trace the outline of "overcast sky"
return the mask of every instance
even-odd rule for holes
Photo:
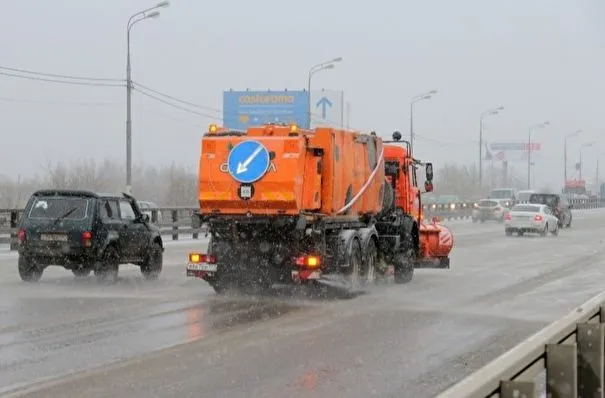
[[[527,141],[528,126],[548,119],[552,126],[535,134],[543,149],[535,157],[538,182],[560,186],[562,179],[563,135],[582,127],[584,134],[569,141],[570,161],[577,161],[580,143],[597,140],[595,147],[585,150],[584,176],[594,178],[597,154],[605,153],[605,140],[602,136],[605,83],[605,3],[601,0],[397,0],[377,0],[370,2],[311,0],[292,2],[272,0],[210,2],[173,0],[158,19],[144,21],[134,26],[132,39],[133,79],[146,86],[208,108],[191,108],[207,116],[181,111],[135,92],[133,106],[133,154],[135,163],[166,164],[174,161],[196,168],[202,128],[221,119],[222,90],[232,88],[304,89],[309,66],[341,55],[345,59],[335,69],[317,74],[313,86],[342,90],[351,106],[351,127],[374,130],[387,137],[396,129],[409,134],[409,102],[414,95],[437,88],[438,95],[415,106],[415,125],[419,138],[415,149],[418,156],[439,165],[449,161],[470,164],[477,162],[479,114],[486,109],[503,104],[505,111],[485,121],[485,140]],[[36,173],[45,162],[88,157],[125,161],[125,87],[74,86],[42,82],[0,75],[0,113],[1,139],[0,173],[12,176]],[[129,15],[155,4],[154,0],[22,0],[4,3],[0,19],[1,66],[51,73],[123,79],[125,75],[125,28]],[[525,174],[525,164],[519,163],[512,166]]]

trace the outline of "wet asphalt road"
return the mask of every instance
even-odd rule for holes
[[[562,231],[558,238],[505,237],[501,224],[451,223],[456,240],[451,270],[418,270],[413,283],[403,286],[384,286],[352,300],[311,299],[300,296],[254,298],[238,297],[217,297],[204,282],[185,278],[183,264],[192,243],[169,244],[165,257],[166,265],[160,281],[144,282],[135,266],[122,269],[120,281],[114,286],[98,285],[93,279],[76,281],[70,273],[60,269],[48,269],[39,285],[22,284],[18,279],[14,256],[0,253],[0,394],[31,397],[279,397],[431,397],[550,322],[605,288],[603,277],[605,211],[576,212],[572,229]]]

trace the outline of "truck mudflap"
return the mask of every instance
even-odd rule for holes
[[[432,268],[445,269],[450,268],[450,261],[449,256],[454,244],[454,237],[450,230],[433,219],[433,222],[429,224],[424,223],[420,225],[420,248],[419,259],[414,268]]]

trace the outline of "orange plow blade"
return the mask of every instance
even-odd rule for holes
[[[420,225],[420,247],[419,260],[416,265],[416,268],[437,268],[441,269],[450,268],[450,261],[449,256],[454,244],[454,237],[450,230],[446,227],[436,222],[429,223]]]

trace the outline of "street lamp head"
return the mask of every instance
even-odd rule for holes
[[[550,123],[549,121],[548,121],[546,121],[542,123],[542,126],[545,127],[551,124]]]
[[[432,90],[427,94],[431,95],[435,95],[437,92],[436,88],[435,90]]]
[[[145,18],[156,18],[160,16],[160,12],[158,11],[154,11],[145,15]]]
[[[330,63],[340,62],[344,59],[342,57],[338,57],[332,60],[328,62]]]
[[[169,6],[170,4],[170,2],[168,1],[161,1],[163,2],[159,2],[156,6],[156,8],[164,8]]]
[[[325,66],[321,69],[332,69],[336,66],[333,64],[329,64]]]
[[[499,107],[495,109],[497,112],[498,110],[498,112],[503,110],[505,108],[503,106],[499,106]]]

